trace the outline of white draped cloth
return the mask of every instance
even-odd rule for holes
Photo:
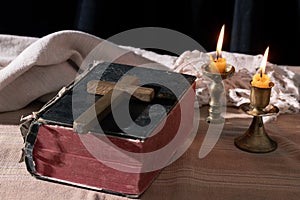
[[[7,35],[0,35],[0,112],[11,111],[21,109],[33,101],[38,99],[43,101],[47,101],[63,87],[72,82],[78,73],[79,66],[81,66],[91,51],[104,40],[89,34],[83,32],[66,30],[53,33],[41,38]],[[126,46],[122,46],[108,42],[107,51],[102,51],[101,60],[105,60],[113,55],[130,51],[137,55],[165,66],[170,70],[182,73],[191,74],[197,76],[197,95],[200,106],[208,103],[209,99],[209,88],[210,80],[202,74],[201,66],[208,61],[209,53],[201,52],[197,50],[188,50],[178,56],[161,55],[153,52],[135,47]],[[231,78],[224,81],[226,92],[227,105],[232,106],[238,106],[245,102],[249,102],[250,86],[250,81],[253,75],[257,72],[261,62],[262,55],[247,55],[235,53],[223,52],[222,55],[229,63],[235,67],[236,72]],[[275,85],[272,90],[271,98],[270,102],[278,107],[281,113],[294,112],[299,112],[300,108],[299,87],[299,78],[285,66],[278,66],[269,62],[266,71]]]

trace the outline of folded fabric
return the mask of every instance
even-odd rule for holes
[[[65,30],[53,33],[41,38],[37,38],[6,35],[0,35],[0,112],[16,110],[24,107],[31,102],[37,99],[47,101],[59,91],[63,87],[71,83],[82,70],[94,61],[100,61],[117,62],[125,64],[139,65],[150,62],[159,64],[150,67],[161,69],[160,68],[193,75],[197,76],[197,95],[200,106],[208,104],[210,96],[208,87],[211,81],[202,74],[201,66],[208,61],[210,53],[201,52],[197,50],[187,51],[178,56],[161,55],[156,53],[135,47],[117,45],[92,35],[78,31]],[[243,103],[249,102],[250,84],[251,77],[257,72],[263,55],[248,55],[223,51],[223,57],[237,69],[234,76],[224,81],[228,106],[238,106]],[[300,108],[300,103],[299,90],[300,80],[286,67],[268,63],[267,71],[275,85],[272,90],[271,103],[279,107],[281,113],[290,112],[299,112]]]
[[[216,52],[201,52],[197,50],[183,52],[179,57],[156,55],[151,52],[132,47],[122,47],[135,52],[135,53],[159,63],[163,64],[174,71],[193,75],[197,77],[197,98],[199,106],[208,105],[210,97],[209,85],[211,84],[211,80],[204,76],[201,69],[203,64],[209,62],[209,55]],[[244,103],[250,103],[250,82],[254,74],[258,73],[259,68],[262,60],[262,55],[250,55],[238,53],[233,53],[222,51],[223,58],[226,58],[227,62],[235,67],[235,72],[234,76],[223,81],[225,89],[226,99],[226,106],[233,106],[237,107]],[[270,77],[271,81],[276,85],[272,89],[270,103],[278,107],[279,107],[280,113],[295,113],[300,111],[300,98],[299,93],[300,77],[290,70],[285,66],[281,66],[268,62],[266,68],[266,72]]]
[[[223,81],[225,89],[226,99],[227,106],[240,106],[241,104],[250,102],[250,82],[254,74],[259,73],[259,69],[261,64],[262,55],[248,55],[237,53],[222,52],[223,57],[225,57],[228,63],[235,67],[235,74],[230,78]],[[285,66],[279,66],[272,63],[268,63],[266,69],[266,73],[270,76],[270,80],[274,83],[271,93],[270,103],[278,107],[279,107],[280,113],[294,113],[300,111],[300,99],[299,92],[300,78]],[[209,99],[209,95],[208,86],[211,84],[211,80],[207,79],[202,73],[201,66],[203,62],[207,62],[207,58],[203,59],[203,52],[195,51],[191,52],[187,51],[178,58],[175,65],[175,71],[194,74],[198,77],[198,81],[200,86],[198,90],[198,97],[201,97],[200,103],[207,104]]]
[[[128,56],[127,60],[118,57],[127,53],[128,51],[92,35],[78,31],[65,30],[53,33],[41,38],[35,38],[18,36],[4,35],[0,35],[0,112],[16,110],[20,109],[24,107],[34,100],[39,99],[46,101],[48,100],[63,87],[71,83],[75,78],[79,70],[83,64],[88,65],[93,59],[107,61],[118,60],[118,62],[131,64],[130,60],[134,60],[134,65],[147,59],[142,59]],[[87,59],[87,56],[101,43],[102,47],[101,55]]]
[[[2,68],[0,72],[0,112],[15,110],[22,108],[34,100],[43,96],[57,91],[63,86],[71,82],[74,78],[76,74],[76,69],[74,69],[69,61],[70,60],[79,65],[84,56],[99,42],[97,38],[77,32],[66,32],[59,32],[52,34],[40,39],[23,37],[3,36],[1,38],[1,58],[6,57],[9,59],[2,59]],[[3,46],[4,40],[6,45]],[[6,53],[8,53],[8,58]]]

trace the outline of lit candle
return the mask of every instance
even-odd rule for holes
[[[251,86],[262,88],[268,88],[272,87],[272,85],[270,81],[270,77],[269,76],[265,74],[265,70],[267,61],[267,59],[269,51],[269,47],[266,48],[261,64],[260,69],[260,73],[254,75],[251,84],[253,85]]]
[[[211,61],[209,65],[213,73],[223,73],[225,72],[226,64],[226,59],[221,57],[222,42],[223,44],[224,33],[225,25],[223,25],[220,32],[217,44],[216,53],[216,57],[214,60],[212,56],[210,56],[210,59]]]

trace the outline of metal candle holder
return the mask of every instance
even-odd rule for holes
[[[251,124],[247,131],[242,135],[238,137],[234,140],[235,145],[240,149],[248,152],[255,153],[265,153],[273,151],[277,148],[277,143],[269,137],[265,129],[262,117],[265,116],[269,116],[277,114],[280,110],[275,106],[269,105],[271,90],[274,85],[271,81],[269,88],[260,88],[251,86],[250,97],[250,103],[246,103],[241,105],[241,109],[246,113],[253,116],[253,119]]]
[[[209,111],[209,115],[207,118],[207,122],[209,123],[213,123],[217,124],[222,123],[226,120],[221,116],[222,112],[222,107],[223,105],[221,101],[221,98],[224,93],[224,87],[222,81],[223,80],[229,78],[234,75],[235,69],[232,65],[228,64],[226,64],[225,72],[223,73],[213,72],[210,67],[209,64],[204,64],[202,67],[203,74],[212,80],[212,83],[209,88],[210,92],[210,97],[209,107],[210,105]]]

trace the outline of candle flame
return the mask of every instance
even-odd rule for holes
[[[261,72],[261,74],[264,74],[265,73],[265,69],[266,67],[267,61],[269,50],[269,45],[265,51],[261,64],[260,68]]]
[[[217,44],[216,53],[217,51],[217,57],[221,57],[221,51],[223,42],[224,34],[225,25],[223,25],[220,32]]]

